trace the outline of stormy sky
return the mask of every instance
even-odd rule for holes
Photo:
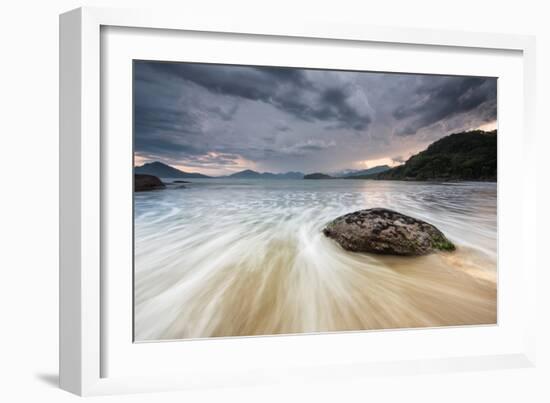
[[[246,169],[274,172],[300,171],[305,173],[318,172],[330,173],[346,169],[363,169],[383,164],[398,165],[435,140],[451,133],[478,128],[491,129],[496,128],[497,80],[493,78],[319,70],[273,67],[256,67],[204,64],[134,61],[134,140],[136,165],[151,161],[161,161],[184,170],[212,175],[223,175]]]

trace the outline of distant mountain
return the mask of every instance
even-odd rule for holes
[[[489,132],[477,130],[475,131],[457,133],[444,137],[433,143],[425,150],[413,156],[404,164],[381,173],[364,176],[356,176],[352,178],[382,179],[389,180],[460,180],[483,181],[496,181],[497,175],[497,130]]]
[[[248,170],[241,171],[221,178],[246,179],[303,179],[304,174],[300,172],[296,172],[278,173],[278,174],[267,172],[261,173],[251,170],[247,169]]]
[[[157,161],[156,162],[146,163],[140,166],[134,168],[134,173],[139,174],[145,174],[152,175],[156,176],[160,178],[208,178],[210,177],[199,173],[190,173],[179,170],[168,165]]]
[[[337,179],[329,175],[321,173],[313,173],[304,176],[303,179]]]
[[[352,177],[362,175],[370,175],[380,173],[388,170],[391,169],[388,165],[379,165],[381,166],[376,166],[368,169],[355,171],[349,173],[345,175],[341,175],[344,177]]]
[[[363,170],[345,170],[335,173],[331,175],[322,173],[315,173],[309,174],[304,176],[303,179],[347,179],[351,178],[362,177],[366,175],[371,175],[383,172],[390,169],[390,167],[386,165],[382,165],[371,168]]]
[[[361,170],[353,169],[345,169],[337,171],[329,172],[327,174],[333,177],[339,177],[337,178],[344,177],[357,173]]]
[[[289,172],[276,174],[270,173],[264,173],[261,175],[267,177],[265,178],[280,179],[303,179],[304,175],[302,172],[298,172],[293,171]]]
[[[251,170],[248,169],[226,176],[226,178],[245,179],[260,179],[262,175],[258,172]]]
[[[390,169],[390,167],[386,165],[380,165],[372,168],[366,169],[344,169],[339,171],[333,172],[329,172],[328,175],[335,177],[340,178],[358,175],[364,175],[381,172],[385,170]]]

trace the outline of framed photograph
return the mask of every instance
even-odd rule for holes
[[[60,384],[65,390],[84,395],[257,384],[305,379],[328,380],[343,377],[534,366],[535,242],[534,180],[517,168],[533,154],[534,39],[526,36],[368,27],[309,22],[298,25],[261,21],[215,21],[154,12],[82,8],[60,17],[60,204]]]

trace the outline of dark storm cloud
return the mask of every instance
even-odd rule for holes
[[[291,129],[288,125],[282,124],[278,125],[274,128],[279,132],[287,132],[291,130]]]
[[[186,157],[205,154],[208,150],[208,147],[201,146],[183,141],[180,136],[174,134],[172,135],[165,134],[161,136],[153,135],[146,138],[142,136],[138,137],[136,136],[134,145],[135,149],[140,155],[159,156],[164,156],[170,159],[174,159],[184,155]]]
[[[396,134],[404,136],[416,134],[419,130],[447,118],[471,111],[485,103],[489,103],[484,119],[488,121],[496,120],[496,79],[490,78],[468,77],[439,77],[427,76],[422,78],[421,82],[412,95],[412,103],[399,106],[392,114],[397,120],[401,120],[412,117],[411,121],[397,130]]]
[[[277,153],[287,155],[299,156],[303,156],[308,154],[312,152],[316,152],[324,150],[335,146],[335,141],[312,140],[308,140],[308,141],[291,145],[292,146],[282,147],[277,150]]]
[[[223,174],[246,168],[277,172],[296,170],[308,172],[364,168],[368,161],[385,159],[390,164],[400,163],[433,141],[450,133],[471,129],[496,120],[496,79],[484,78],[315,70],[269,67],[253,67],[201,64],[143,62],[134,62],[134,139],[136,156],[142,160],[159,160],[170,164],[193,167],[206,173]]]
[[[238,107],[237,103],[233,107],[228,110],[224,110],[218,106],[207,106],[204,108],[208,111],[217,115],[222,119],[226,121],[230,121],[233,117],[237,111]]]
[[[201,120],[199,116],[191,110],[154,107],[150,106],[146,107],[142,105],[136,105],[135,110],[135,126],[138,131],[150,129],[154,130],[185,133],[190,134],[197,134],[201,132]]]
[[[315,116],[321,120],[335,120],[340,123],[335,127],[340,128],[351,128],[357,130],[367,129],[371,120],[370,116],[363,114],[349,104],[348,100],[351,92],[345,88],[328,88],[321,93],[321,100],[322,107],[315,112]]]
[[[273,73],[274,68],[270,68],[271,73],[264,72],[259,69],[251,67],[210,65],[196,64],[168,63],[151,63],[150,66],[159,73],[169,75],[192,82],[205,88],[214,93],[226,95],[230,95],[252,100],[262,100],[267,101],[273,93],[274,87],[278,86],[282,82],[290,82],[295,85],[299,85],[302,81],[299,79],[300,74],[289,75],[279,74],[280,80],[277,80],[277,74]]]
[[[262,101],[307,122],[322,121],[336,122],[336,127],[357,130],[365,130],[371,121],[370,116],[364,111],[355,108],[349,101],[351,90],[344,88],[320,88],[306,76],[305,70],[288,68],[229,66],[174,63],[148,63],[146,69],[150,67],[159,74],[177,78],[191,82],[202,87],[215,94],[237,97],[251,101]],[[146,81],[150,80],[138,62],[139,77]]]

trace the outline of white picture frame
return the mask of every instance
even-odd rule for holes
[[[320,380],[385,374],[389,375],[470,370],[527,367],[535,364],[535,293],[536,270],[534,232],[535,218],[535,177],[521,177],[521,192],[516,191],[510,203],[521,203],[521,222],[516,224],[520,233],[505,238],[521,239],[521,246],[514,257],[520,264],[522,281],[514,283],[515,290],[524,300],[518,315],[522,316],[522,322],[514,323],[514,339],[497,351],[479,349],[468,353],[433,351],[417,357],[396,355],[385,360],[350,359],[339,361],[330,352],[314,360],[306,354],[294,363],[290,358],[267,362],[260,372],[253,366],[228,364],[217,369],[205,365],[195,371],[190,365],[174,364],[169,371],[151,371],[131,374],[123,368],[111,377],[105,363],[113,345],[104,329],[112,305],[105,303],[108,292],[103,286],[106,248],[102,230],[105,192],[109,189],[106,183],[105,147],[110,142],[102,140],[101,133],[107,129],[102,120],[102,93],[108,92],[108,82],[102,82],[102,30],[109,27],[185,32],[252,36],[258,40],[266,39],[289,38],[295,41],[328,40],[336,47],[346,43],[375,43],[379,46],[397,45],[431,47],[439,49],[467,49],[480,54],[493,51],[514,51],[521,65],[521,93],[522,116],[517,123],[522,135],[515,140],[521,149],[522,159],[529,160],[535,151],[534,113],[535,91],[535,40],[529,36],[374,27],[307,21],[297,24],[282,21],[233,19],[215,20],[148,10],[126,10],[95,8],[81,8],[61,15],[60,20],[60,384],[62,388],[79,395],[91,395],[223,386],[238,386],[277,382],[295,382],[307,379]],[[302,349],[314,354],[316,348],[331,349],[337,339],[304,335],[295,337],[245,338],[231,342],[226,340],[185,342],[196,343],[198,352],[189,360],[198,360],[213,345],[223,357],[230,343],[247,355],[283,348]],[[402,332],[376,332],[374,337],[421,343],[424,337],[475,339],[475,332],[466,334],[460,329],[450,329],[446,335]],[[162,354],[184,354],[176,343],[162,343]],[[346,338],[346,343],[360,343],[364,334],[356,333]],[[499,292],[500,303],[511,297]],[[502,178],[499,164],[499,183]],[[499,250],[507,245],[499,243]],[[484,337],[490,337],[489,329]],[[499,337],[505,333],[494,333]]]

